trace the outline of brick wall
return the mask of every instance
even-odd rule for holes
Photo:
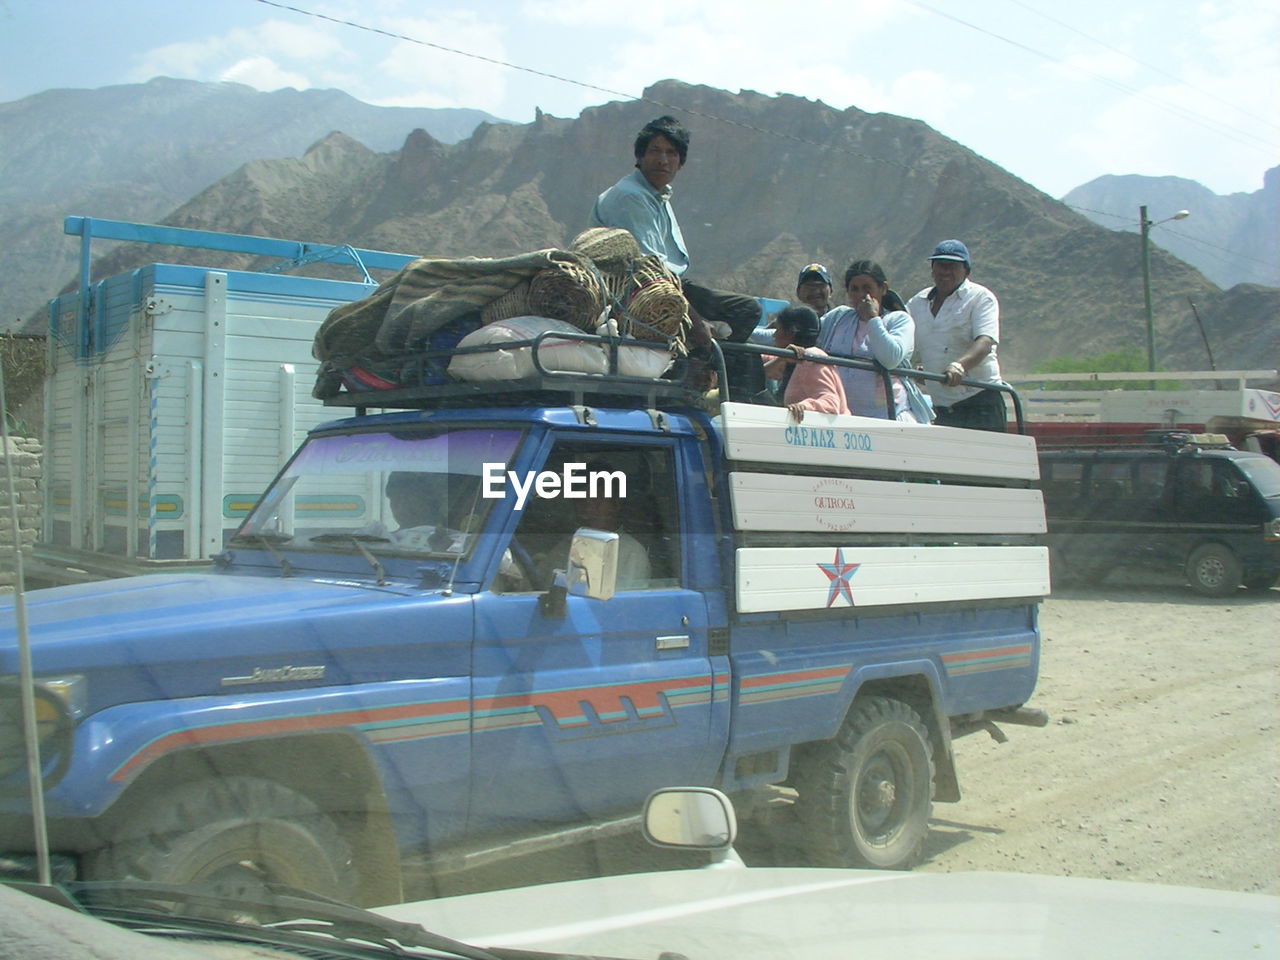
[[[23,549],[28,553],[37,536],[40,522],[40,491],[42,447],[39,439],[23,437],[10,437],[9,450],[5,451],[0,439],[0,593],[12,592],[15,578],[14,559],[14,540],[9,497],[8,472],[4,457],[7,451],[11,456],[18,515],[19,535]]]

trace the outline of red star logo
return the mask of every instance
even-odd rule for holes
[[[829,594],[826,606],[830,609],[837,597],[842,595],[846,598],[850,606],[854,606],[850,583],[851,578],[859,568],[860,564],[845,564],[842,548],[837,548],[833,564],[817,564],[830,582]]]

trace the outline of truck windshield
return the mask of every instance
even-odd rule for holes
[[[458,555],[468,553],[494,501],[481,495],[484,464],[502,464],[504,471],[522,433],[517,430],[417,428],[373,431],[313,437],[303,446],[238,531],[237,540],[260,539],[294,549],[358,549],[355,545],[377,552]]]
[[[1269,499],[1280,497],[1280,465],[1266,457],[1244,457],[1234,460],[1235,464],[1249,479],[1262,497]]]

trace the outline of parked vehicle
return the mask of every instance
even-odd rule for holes
[[[713,422],[683,383],[618,376],[547,376],[534,383],[496,381],[337,396],[361,415],[315,426],[206,573],[170,573],[34,591],[26,601],[42,707],[52,848],[86,875],[179,882],[213,876],[263,877],[370,904],[398,899],[402,868],[440,869],[530,838],[561,842],[567,833],[630,823],[648,791],[674,783],[719,785],[749,814],[787,784],[811,859],[827,864],[907,868],[919,857],[933,802],[960,798],[951,738],[1007,722],[1043,725],[1044,714],[1027,708],[1039,666],[1038,600],[1049,588],[1035,447],[1031,438],[810,413],[798,425],[781,409],[728,402]],[[16,752],[0,772],[0,851],[29,853],[28,818]],[[15,674],[13,610],[4,609],[0,675]]]
[[[48,376],[45,384],[43,522],[31,572],[34,580],[54,584],[209,564],[310,428],[331,416],[311,394],[317,364],[310,351],[317,329],[332,307],[366,296],[372,288],[366,268],[396,269],[412,258],[382,252],[72,216],[64,230],[82,239],[81,286],[49,303]],[[362,272],[365,282],[160,263],[92,282],[89,272],[90,246],[94,238],[224,250],[278,258],[288,265],[334,258]]]
[[[1270,590],[1280,574],[1280,466],[1263,454],[1232,449],[1223,437],[1156,430],[1142,444],[1042,447],[1039,454],[1054,578],[1099,580],[1117,568],[1183,571],[1193,589],[1210,597],[1232,596],[1241,585],[1251,590]]]

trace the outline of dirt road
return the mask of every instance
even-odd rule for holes
[[[1181,586],[1121,585],[1060,593],[1044,603],[1041,622],[1044,640],[1039,687],[1030,704],[1050,713],[1047,729],[1004,727],[1011,741],[1001,746],[982,733],[956,741],[963,801],[935,806],[924,871],[997,870],[1135,880],[1280,894],[1280,684],[1280,589],[1221,601],[1202,599]]]

